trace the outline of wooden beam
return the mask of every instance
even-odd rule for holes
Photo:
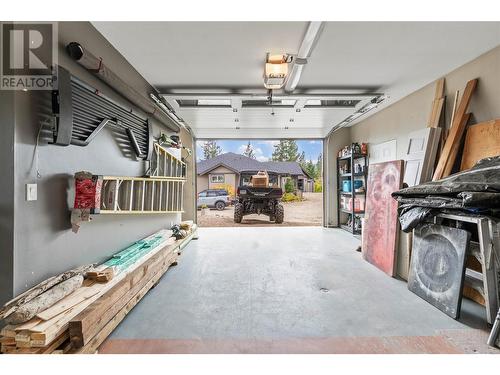
[[[452,127],[446,141],[433,177],[433,181],[438,180],[449,175],[453,166],[465,129],[470,114],[466,113],[473,93],[477,85],[478,79],[473,79],[467,83],[453,122]]]
[[[444,95],[444,89],[445,79],[444,77],[439,79],[436,82],[435,91],[435,95],[434,99],[438,99],[443,97]]]
[[[457,134],[458,141],[454,145],[450,150],[448,160],[444,169],[442,178],[446,177],[450,175],[456,160],[461,142],[465,132],[466,128],[471,116],[471,113],[467,113],[462,117],[462,121],[460,124],[456,125],[459,130],[456,134]]]
[[[120,310],[148,281],[164,268],[166,263],[170,264],[177,255],[177,251],[173,251],[172,247],[167,247],[146,263],[141,267],[130,274],[126,278],[116,285],[69,322],[69,329],[71,342],[75,348],[81,347],[88,343]]]
[[[133,298],[129,300],[126,304],[89,342],[88,344],[80,348],[70,352],[76,354],[94,354],[105,340],[124,318],[159,280],[168,269],[170,264],[167,263],[162,270],[151,279],[147,283]]]

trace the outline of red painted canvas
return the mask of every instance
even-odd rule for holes
[[[395,276],[396,264],[396,247],[398,238],[399,226],[397,210],[398,206],[398,202],[391,197],[391,193],[402,188],[403,166],[403,160],[397,160],[383,163],[370,164],[368,174],[366,204],[362,241],[362,250],[363,258],[391,276]]]

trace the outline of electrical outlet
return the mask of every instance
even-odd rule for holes
[[[36,201],[37,199],[37,184],[26,184],[26,201]]]

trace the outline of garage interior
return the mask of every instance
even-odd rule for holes
[[[0,89],[1,154],[0,305],[1,350],[3,354],[292,353],[397,354],[430,353],[450,354],[483,353],[500,354],[500,115],[500,22],[53,22],[55,83],[52,89]],[[197,227],[196,141],[200,139],[320,139],[323,143],[323,226],[219,227]],[[22,39],[2,39],[2,51],[22,49]],[[22,30],[22,23],[2,22],[2,33]]]

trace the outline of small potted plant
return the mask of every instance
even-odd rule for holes
[[[208,206],[205,204],[201,206],[201,215],[203,216],[208,214],[209,210]]]

